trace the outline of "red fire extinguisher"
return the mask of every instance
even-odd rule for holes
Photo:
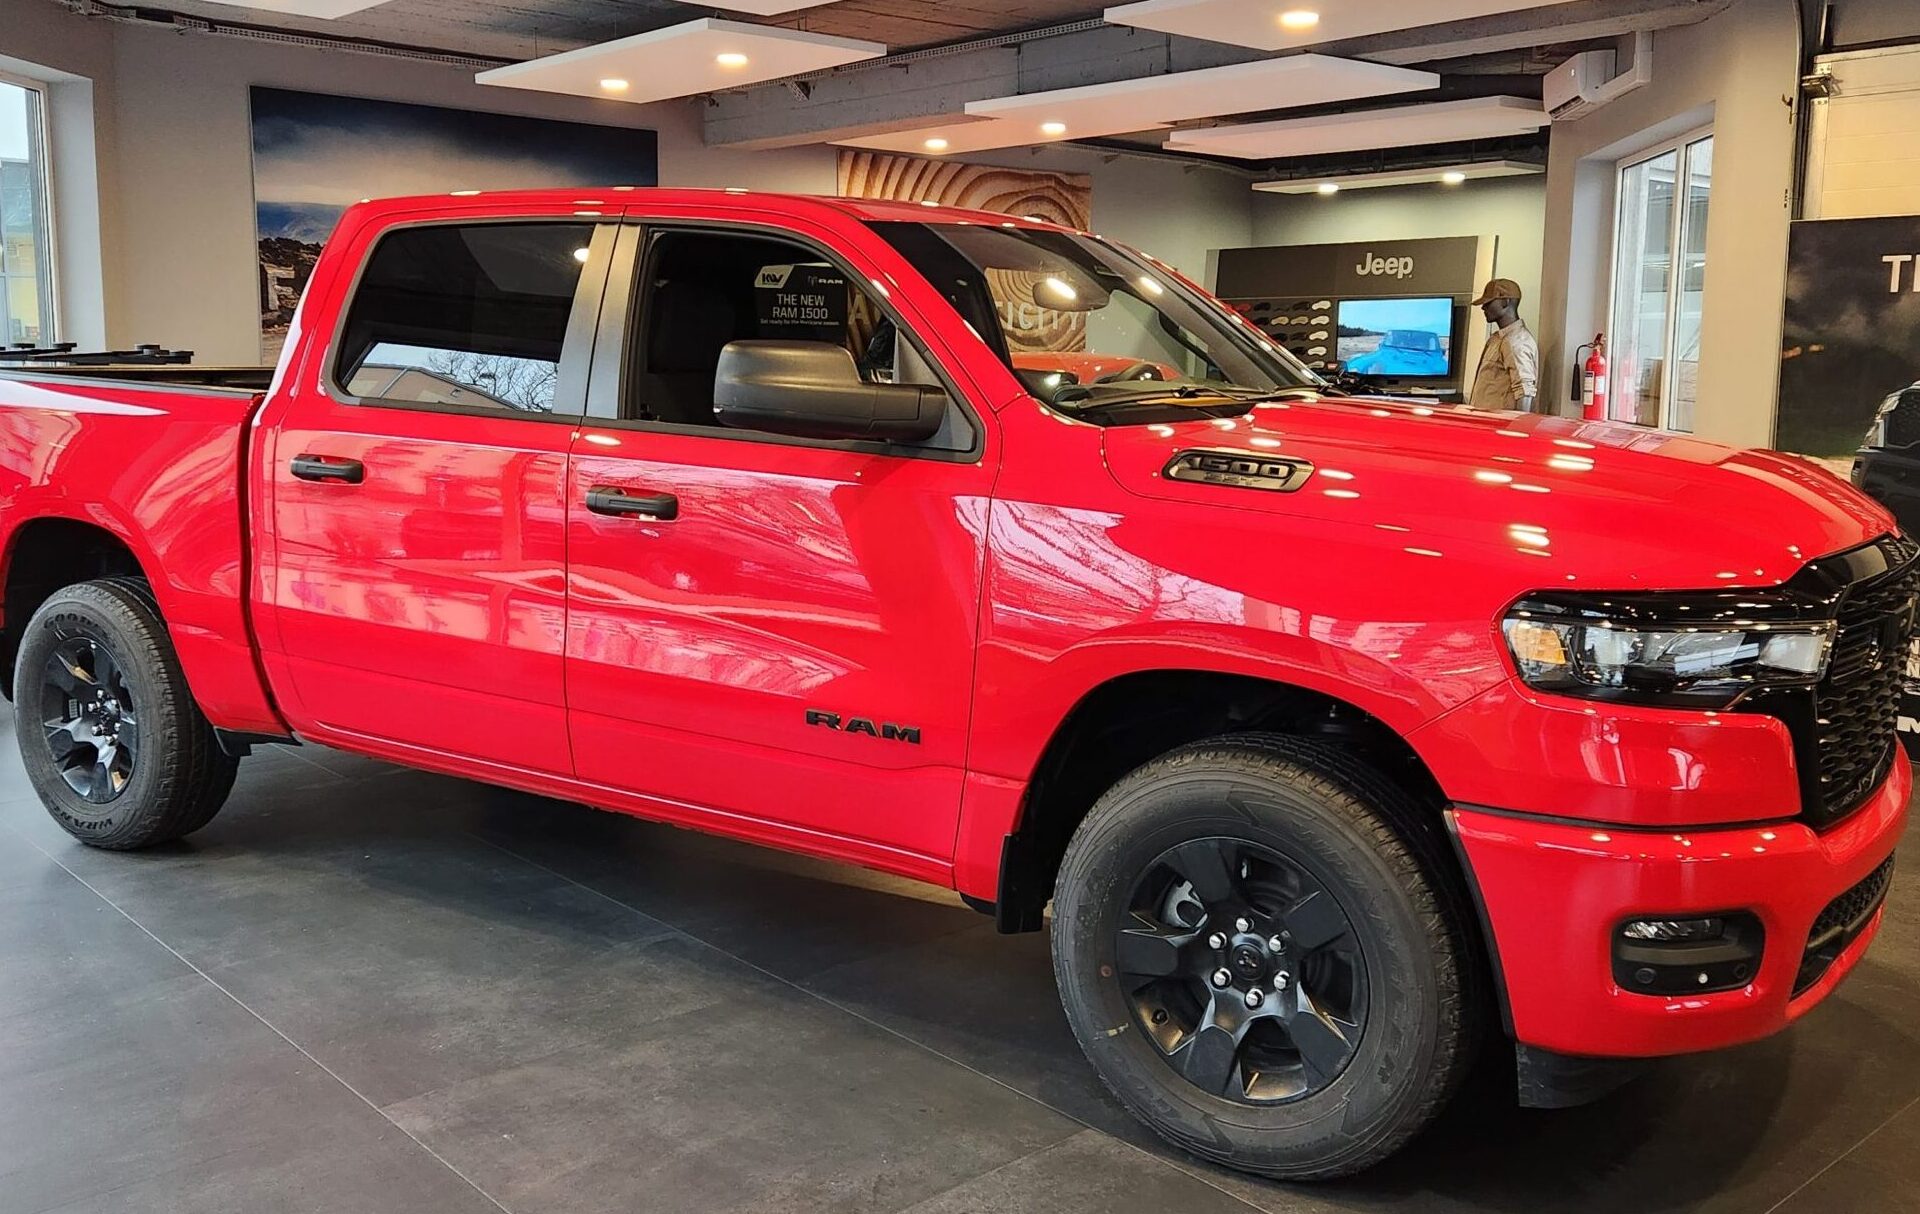
[[[1608,420],[1607,410],[1609,382],[1604,333],[1596,335],[1584,367],[1582,399],[1584,404],[1583,416],[1585,420],[1597,421]]]

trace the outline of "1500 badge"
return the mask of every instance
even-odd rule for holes
[[[921,744],[921,727],[882,723],[876,724],[873,720],[859,717],[844,717],[840,714],[819,710],[807,710],[805,716],[807,725],[849,734],[861,734],[878,739],[917,745]]]
[[[1188,450],[1176,454],[1163,471],[1163,476],[1170,480],[1282,492],[1293,492],[1304,486],[1314,473],[1313,465],[1304,461],[1247,455],[1243,452],[1210,450]]]

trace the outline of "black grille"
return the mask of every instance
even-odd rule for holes
[[[1884,901],[1890,886],[1894,867],[1894,857],[1890,856],[1865,879],[1838,897],[1824,909],[1812,928],[1795,983],[1794,994],[1799,994],[1818,982],[1838,957],[1858,936]]]
[[[1912,631],[1914,597],[1920,588],[1919,548],[1902,536],[1881,542],[1893,569],[1849,588],[1840,605],[1839,623],[1827,677],[1815,691],[1811,739],[1818,779],[1804,810],[1817,826],[1834,821],[1855,809],[1885,777],[1898,750],[1896,733],[1907,647]]]
[[[1898,402],[1885,418],[1884,438],[1887,447],[1910,447],[1920,442],[1920,387],[1908,389],[1898,394]]]

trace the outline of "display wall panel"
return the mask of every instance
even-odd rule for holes
[[[1806,217],[1831,219],[1920,214],[1920,108],[1920,45],[1835,54],[1819,60],[1818,71],[1831,77],[1834,95],[1811,102]]]

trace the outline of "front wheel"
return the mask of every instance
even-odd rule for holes
[[[1246,735],[1193,745],[1148,763],[1106,793],[1069,844],[1056,887],[1052,933],[1057,980],[1073,1031],[1103,1081],[1136,1115],[1173,1143],[1224,1165],[1275,1177],[1319,1180],[1358,1172],[1392,1154],[1429,1123],[1459,1084],[1468,1060],[1470,961],[1432,838],[1407,835],[1420,810],[1405,793],[1336,748],[1279,736]]]
[[[16,731],[26,773],[50,814],[69,834],[94,847],[131,851],[181,837],[207,824],[224,803],[236,776],[237,760],[221,751],[212,729],[194,701],[152,594],[143,581],[113,578],[66,587],[47,600],[25,626],[14,674]]]

